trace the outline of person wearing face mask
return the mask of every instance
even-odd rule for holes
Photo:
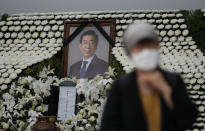
[[[182,79],[179,74],[166,71],[162,70],[159,66],[159,58],[160,54],[158,36],[155,31],[154,27],[147,23],[140,22],[129,25],[124,34],[123,41],[124,39],[125,48],[127,53],[133,62],[135,70],[130,73],[120,77],[113,83],[106,102],[103,113],[102,118],[100,130],[103,131],[182,131],[191,128],[193,123],[195,120],[197,115],[197,111],[194,104],[190,100],[186,91],[185,85]]]

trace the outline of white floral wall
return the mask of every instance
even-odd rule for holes
[[[194,131],[197,131],[203,129],[205,121],[205,87],[204,83],[205,73],[205,57],[201,51],[197,47],[195,42],[189,34],[189,31],[182,15],[179,10],[152,10],[148,11],[140,10],[134,10],[132,11],[109,11],[75,12],[47,13],[17,14],[13,15],[5,21],[0,21],[0,86],[2,91],[15,79],[16,79],[21,72],[28,67],[45,59],[51,58],[52,56],[62,49],[63,43],[62,39],[64,28],[64,21],[80,20],[93,18],[101,20],[110,19],[116,19],[116,30],[115,47],[113,47],[112,52],[115,57],[122,65],[124,71],[128,72],[132,70],[133,66],[126,54],[123,47],[122,36],[124,31],[130,23],[135,22],[139,20],[151,23],[156,27],[157,31],[160,36],[161,58],[160,64],[162,68],[172,71],[181,73],[187,86],[187,90],[190,97],[197,106],[200,113],[194,125]],[[205,13],[205,10],[201,10]]]

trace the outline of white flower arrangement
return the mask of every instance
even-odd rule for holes
[[[21,24],[22,26],[26,24],[28,22],[24,20],[20,22],[22,23]]]
[[[15,27],[14,26],[10,26],[9,29],[9,31],[13,31]]]
[[[27,26],[23,26],[22,30],[25,31],[27,31],[29,28],[29,26],[25,25]]]
[[[53,27],[52,25],[52,30],[54,31],[58,30],[58,25],[54,25]]]
[[[42,21],[38,20],[33,23],[36,25],[40,25],[42,23],[40,22]]]
[[[0,21],[0,26],[2,26],[6,24],[6,22],[4,21]]]
[[[5,33],[4,37],[7,38],[11,37],[10,36],[10,33]]]
[[[11,41],[13,40],[9,39],[5,42],[9,45],[13,42]]]
[[[182,19],[178,19],[179,24],[180,23],[182,23],[186,20]]]
[[[173,25],[174,30],[175,29],[178,29],[179,28],[179,24],[177,24]]]
[[[181,32],[180,30],[176,30],[175,33],[176,36],[178,36],[182,33]]]
[[[5,24],[8,25],[9,25],[9,26],[13,24],[13,21],[9,21]]]
[[[45,33],[47,32],[41,32],[40,36],[41,38],[45,38],[47,34]]]
[[[2,32],[0,32],[0,39],[4,36]]]
[[[43,25],[45,25],[49,23],[47,22],[49,21],[45,20],[40,23]]]
[[[40,25],[41,26],[38,26],[36,30],[38,31],[42,31],[44,27]]]
[[[188,30],[183,30],[182,34],[184,35],[182,36],[187,36],[189,32]]]
[[[48,26],[45,26],[43,30],[45,31],[49,31],[51,28],[51,27],[47,25]]]
[[[8,26],[5,26],[1,27],[2,32],[3,31],[6,31],[8,28]]]
[[[55,33],[55,37],[60,37],[62,33],[58,31]]]
[[[163,29],[165,27],[163,26],[165,25],[161,24],[156,27],[159,29]]]
[[[55,24],[56,22],[56,20],[52,20],[48,22],[51,24]]]
[[[38,32],[34,32],[32,35],[33,38],[37,38],[39,36]]]
[[[167,29],[167,30],[172,28],[172,25],[167,25],[166,24],[165,29]]]
[[[28,26],[29,25],[32,25],[33,23],[33,21],[31,20],[29,21],[27,21]]]
[[[36,30],[36,26],[30,26],[29,30],[32,32]]]
[[[15,26],[14,31],[18,32],[19,31],[21,30],[21,26]]]
[[[174,35],[174,31],[173,30],[169,30],[167,34],[169,35],[167,36],[173,36]]]
[[[28,31],[25,35],[25,38],[29,39],[31,36],[31,35]]]

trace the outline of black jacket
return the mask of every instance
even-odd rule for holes
[[[87,70],[86,69],[85,78],[92,78],[99,74],[101,75],[105,73],[107,71],[108,67],[108,63],[103,60],[99,58],[95,55]],[[80,72],[82,63],[82,59],[81,61],[79,61],[75,63],[70,67],[70,71],[68,77],[72,77],[71,78],[73,77],[80,78]]]
[[[136,75],[135,70],[129,74],[123,76],[114,82],[110,91],[108,97],[103,114],[102,118],[101,127],[101,131],[147,131],[147,126],[143,109],[141,101],[139,95],[138,85],[136,81]],[[197,115],[197,111],[194,106],[191,102],[186,92],[185,85],[182,79],[179,74],[167,72],[159,69],[162,73],[165,79],[168,83],[172,89],[172,98],[174,105],[174,110],[170,110],[161,96],[160,97],[162,115],[161,122],[161,131],[181,131],[192,127],[192,125],[195,120]]]

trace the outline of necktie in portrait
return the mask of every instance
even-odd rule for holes
[[[86,70],[86,66],[88,62],[89,61],[83,61],[83,65],[80,72],[80,78],[83,78],[85,76]]]

